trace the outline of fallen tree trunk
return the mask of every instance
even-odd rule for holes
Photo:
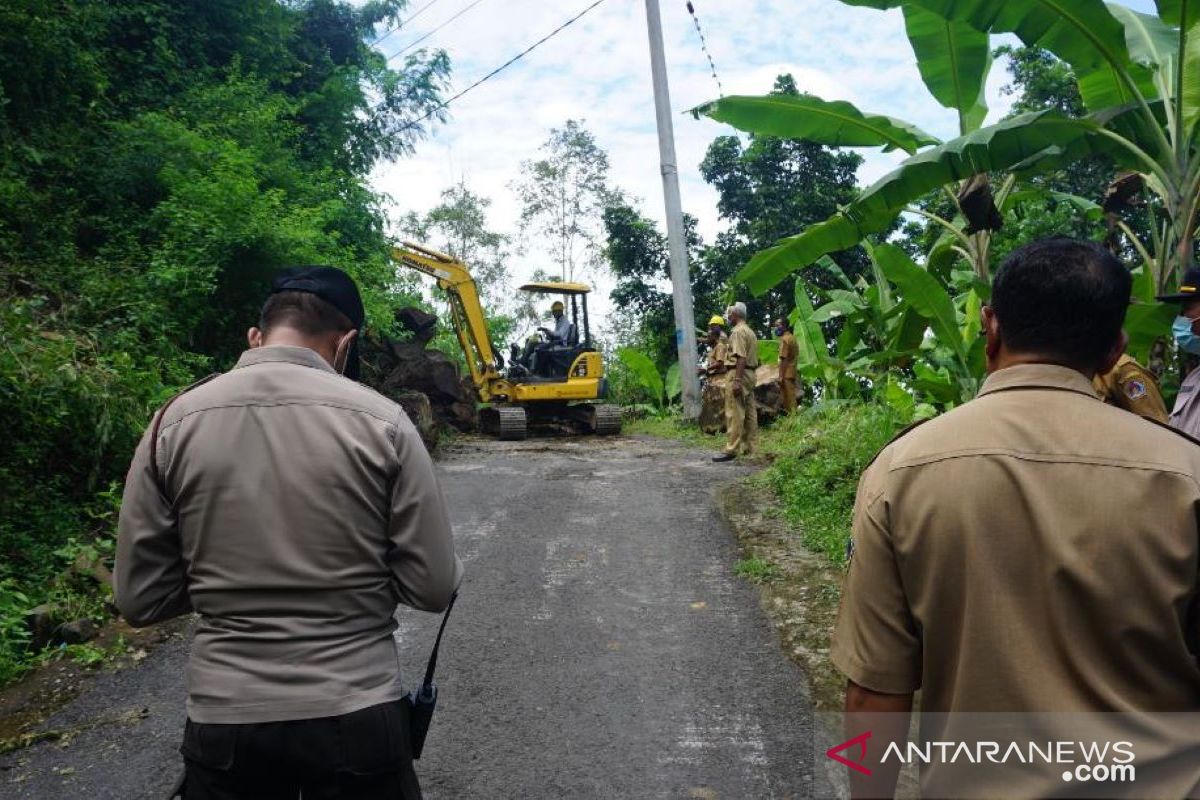
[[[712,434],[726,430],[725,409],[725,389],[732,375],[732,370],[725,373],[707,378],[702,389],[702,404],[699,422],[702,431]],[[757,415],[760,424],[769,423],[780,415],[782,407],[782,397],[777,364],[763,364],[755,372],[756,385],[755,398]]]

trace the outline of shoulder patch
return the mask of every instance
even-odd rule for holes
[[[864,467],[864,472],[876,461],[881,453],[894,443],[907,435],[920,426],[937,417],[929,417],[911,423],[901,430],[880,449]]]
[[[1145,382],[1139,378],[1135,378],[1126,382],[1123,387],[1125,395],[1131,400],[1136,400],[1145,396],[1147,391]]]
[[[1166,423],[1150,417],[1138,415],[1144,420],[1171,432],[1180,437],[1200,447],[1200,440],[1193,436]]]

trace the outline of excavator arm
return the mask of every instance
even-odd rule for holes
[[[505,382],[499,372],[497,359],[488,333],[486,321],[475,282],[464,264],[448,255],[412,242],[404,242],[392,250],[393,259],[399,264],[435,278],[440,289],[444,291],[449,301],[454,329],[464,355],[471,378],[482,400],[489,401],[504,393]]]

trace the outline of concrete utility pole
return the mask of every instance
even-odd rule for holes
[[[647,19],[662,176],[664,190],[674,309],[676,345],[678,349],[684,418],[692,421],[699,418],[701,402],[697,364],[696,323],[694,317],[692,296],[673,135],[673,130],[658,0],[646,0]]]

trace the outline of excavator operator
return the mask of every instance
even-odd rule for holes
[[[554,320],[554,329],[539,328],[547,337],[551,345],[563,346],[567,344],[570,337],[572,324],[565,314],[564,304],[560,301],[555,301],[551,307],[551,313]]]

